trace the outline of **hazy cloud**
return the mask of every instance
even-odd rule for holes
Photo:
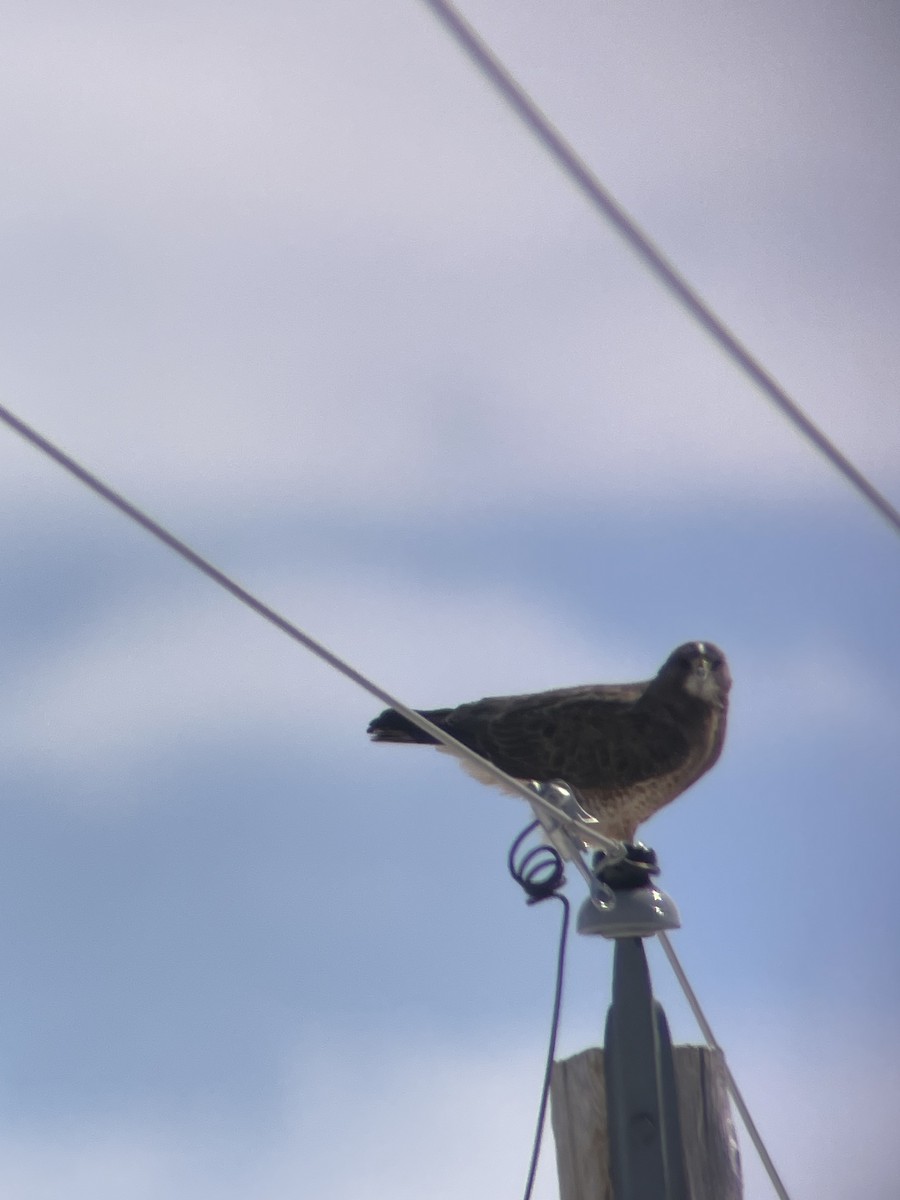
[[[325,1035],[296,1053],[286,1077],[282,1108],[269,1134],[244,1130],[235,1145],[223,1114],[196,1115],[171,1126],[113,1119],[21,1130],[3,1138],[0,1179],[7,1193],[35,1200],[55,1200],[62,1192],[73,1200],[116,1200],[123,1195],[158,1200],[259,1195],[274,1200],[297,1196],[298,1188],[323,1200],[415,1198],[425,1189],[437,1200],[463,1195],[484,1196],[515,1192],[524,1182],[540,1084],[540,1048],[507,1038],[492,1048],[461,1044],[354,1044]],[[764,1043],[743,1049],[752,1069],[740,1081],[790,1194],[837,1200],[855,1193],[888,1198],[900,1168],[889,1125],[897,1103],[896,1063],[874,1047],[849,1044],[842,1030],[830,1030],[824,1041],[782,1046],[771,1032]],[[745,1137],[742,1146],[747,1200],[764,1200],[772,1191]],[[535,1200],[550,1200],[557,1195],[553,1141],[547,1129]]]

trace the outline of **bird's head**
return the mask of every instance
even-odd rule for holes
[[[686,643],[676,649],[668,658],[658,674],[658,679],[680,688],[689,694],[719,709],[725,709],[732,681],[724,654],[712,643],[699,641]]]

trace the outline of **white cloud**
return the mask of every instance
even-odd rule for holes
[[[320,1031],[297,1048],[286,1076],[281,1110],[261,1137],[258,1124],[244,1128],[215,1113],[167,1123],[72,1117],[60,1128],[47,1125],[9,1131],[0,1143],[0,1183],[5,1193],[27,1200],[114,1200],[124,1195],[169,1200],[262,1196],[274,1200],[308,1194],[320,1200],[412,1200],[426,1193],[435,1200],[459,1196],[488,1197],[519,1193],[524,1183],[540,1085],[542,1048],[534,1038],[508,1035],[490,1045],[380,1042]],[[751,1063],[739,1081],[791,1196],[841,1200],[852,1195],[892,1196],[900,1164],[892,1127],[898,1101],[896,1057],[860,1034],[848,1013],[848,1023],[784,1045],[775,1025],[758,1044],[743,1046],[730,1060]],[[548,1129],[534,1200],[554,1200],[557,1194],[552,1136]],[[744,1145],[745,1200],[767,1200],[772,1190]]]
[[[2,149],[14,169],[4,204],[17,229],[8,276],[15,302],[2,382],[5,399],[120,487],[155,507],[191,502],[223,510],[252,507],[428,512],[553,502],[643,505],[764,504],[837,495],[829,469],[686,320],[557,176],[419,5],[373,9],[346,1],[327,10],[274,4],[257,13],[192,6],[176,24],[119,6],[59,10],[51,22],[22,12],[4,44],[0,86],[22,121],[9,124]],[[708,239],[691,237],[688,264],[808,409],[888,490],[900,453],[900,432],[889,408],[899,374],[892,299],[867,271],[814,249],[788,254],[768,189],[785,189],[779,164],[793,163],[834,107],[816,55],[797,34],[790,69],[771,56],[767,17],[729,57],[727,23],[695,47],[702,70],[685,75],[683,32],[649,23],[640,72],[622,52],[633,34],[574,4],[566,22],[523,13],[510,23],[482,13],[568,126],[644,198],[664,238],[711,221]],[[3,440],[0,494],[57,503],[66,493],[48,465],[40,469]],[[879,225],[876,196],[845,201],[845,219]],[[633,153],[662,97],[665,135]],[[823,145],[833,175],[842,171],[841,144]],[[713,104],[703,82],[727,91],[729,104]],[[744,122],[739,150],[732,137],[736,113]],[[785,113],[784,91],[804,99]],[[746,198],[743,218],[734,216],[735,194]]]
[[[125,1128],[118,1122],[68,1121],[58,1127],[24,1131],[0,1138],[0,1183],[5,1193],[23,1200],[118,1200],[160,1200],[177,1197],[214,1195],[212,1189],[207,1190],[215,1167],[202,1163],[195,1169],[191,1161],[198,1156],[195,1148],[180,1139],[174,1131],[155,1128]]]
[[[299,738],[322,747],[364,748],[363,725],[382,704],[209,583],[186,580],[180,591],[163,595],[133,591],[69,624],[19,658],[0,699],[5,757],[12,762],[103,774],[166,756],[183,746],[237,738],[295,744]],[[650,678],[670,647],[638,645],[616,630],[596,631],[560,621],[558,612],[540,599],[508,586],[426,583],[385,571],[333,572],[308,563],[297,574],[266,573],[246,582],[262,599],[378,685],[415,707],[435,707],[493,694],[511,694],[584,682]],[[740,679],[733,698],[731,746],[753,746],[791,730],[872,734],[874,712],[890,730],[898,702],[874,669],[834,637],[759,653],[755,646],[733,651],[733,668]]]
[[[887,1019],[864,1030],[859,1018],[848,1011],[842,1024],[827,1025],[822,1013],[812,1020],[792,1021],[796,1035],[788,1042],[774,1020],[755,1020],[760,1035],[757,1044],[739,1046],[731,1058],[732,1067],[790,1196],[839,1200],[856,1194],[887,1199],[894,1194],[900,1171],[900,1151],[893,1131],[900,1098],[900,1073],[893,1020]],[[773,1194],[762,1167],[745,1136],[743,1150],[747,1200],[761,1200]]]
[[[339,1124],[360,1151],[367,1181],[361,1194],[357,1164],[336,1162],[326,1151],[316,1156],[323,1172],[317,1193],[323,1197],[363,1194],[368,1197],[419,1195],[435,1161],[443,1164],[429,1196],[515,1194],[523,1172],[540,1079],[540,1048],[509,1039],[489,1050],[398,1051],[396,1064],[385,1070],[336,1047],[334,1059],[321,1058],[321,1075],[332,1083],[312,1128],[323,1131]],[[887,1197],[896,1181],[900,1160],[891,1128],[899,1097],[896,1056],[841,1029],[817,1029],[799,1045],[783,1044],[775,1025],[764,1044],[738,1048],[731,1061],[746,1060],[754,1064],[739,1081],[791,1195],[836,1200],[855,1194]],[[749,1145],[744,1138],[745,1200],[763,1200],[772,1194]],[[557,1196],[552,1134],[548,1131],[536,1200]],[[370,1080],[373,1094],[367,1106],[364,1080]],[[304,1162],[302,1135],[295,1162]],[[308,1104],[308,1090],[302,1088],[300,1106]]]
[[[462,206],[470,216],[487,204],[495,227],[501,207],[488,180],[475,171],[454,169],[462,159],[489,162],[500,119],[496,105],[485,114],[484,96],[471,83],[470,71],[424,11],[402,3],[373,9],[350,0],[337,0],[325,9],[271,2],[254,10],[193,3],[175,15],[140,13],[131,6],[58,7],[51,22],[38,10],[22,8],[4,43],[2,90],[21,118],[5,128],[5,150],[20,165],[5,202],[24,219],[75,213],[112,219],[119,232],[137,217],[154,225],[227,226],[251,216],[292,222],[312,216],[326,225],[353,207],[364,229],[402,220],[406,232],[432,230],[436,219],[454,217]]]
[[[98,610],[89,624],[67,629],[58,642],[37,646],[4,689],[2,719],[7,760],[103,771],[152,758],[192,741],[237,736],[296,741],[299,736],[326,746],[352,729],[362,749],[364,722],[381,704],[260,619],[204,583],[177,597],[130,597],[116,610]],[[455,590],[418,587],[403,578],[333,577],[263,578],[255,582],[257,593],[336,653],[403,700],[423,706],[462,701],[482,692],[533,690],[600,676],[631,678],[641,659],[634,648],[609,641],[605,647],[584,635],[562,630],[552,614],[523,596],[501,588]]]
[[[745,649],[740,658],[740,684],[732,698],[733,727],[751,740],[781,735],[787,727],[795,731],[814,729],[823,737],[886,737],[896,727],[900,696],[890,688],[881,663],[865,661],[837,636],[821,636],[804,644],[769,649],[762,653],[756,647]]]
[[[285,1129],[294,1133],[272,1154],[272,1195],[288,1194],[301,1169],[312,1177],[315,1193],[322,1198],[354,1195],[369,1200],[390,1196],[411,1200],[426,1193],[437,1200],[463,1195],[490,1196],[520,1192],[526,1178],[542,1074],[541,1047],[531,1051],[511,1046],[509,1040],[493,1048],[458,1046],[449,1053],[447,1046],[398,1044],[372,1049],[329,1041],[298,1055]],[[546,1139],[535,1200],[555,1195],[552,1139]],[[341,1143],[353,1152],[343,1155],[335,1146],[332,1132],[339,1129]]]

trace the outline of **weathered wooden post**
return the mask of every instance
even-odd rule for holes
[[[552,1085],[552,1120],[556,1144],[561,1200],[742,1200],[742,1185],[737,1143],[728,1103],[722,1056],[702,1046],[672,1048],[665,1014],[653,995],[642,939],[681,925],[674,902],[648,880],[649,860],[618,880],[607,879],[616,893],[615,907],[600,909],[589,899],[582,905],[578,921],[579,932],[615,940],[612,1004],[608,1012],[604,1050],[590,1050],[555,1064]]]

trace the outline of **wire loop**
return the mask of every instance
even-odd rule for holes
[[[508,855],[508,866],[511,875],[527,894],[529,904],[538,903],[554,895],[566,883],[563,858],[554,847],[544,842],[519,855],[521,845],[541,824],[536,820],[526,827],[513,842]]]
[[[508,855],[508,865],[511,875],[527,894],[529,906],[551,898],[559,900],[563,907],[557,956],[556,977],[548,1049],[545,1065],[535,1132],[523,1200],[530,1200],[535,1180],[543,1135],[560,1019],[570,912],[569,900],[559,890],[565,883],[564,860],[555,847],[543,842],[520,855],[520,849],[524,841],[541,826],[541,820],[535,820],[524,829],[513,842]]]

